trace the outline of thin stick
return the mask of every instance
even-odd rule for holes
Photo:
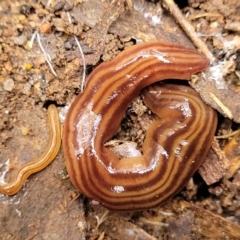
[[[52,71],[53,75],[57,77],[57,75],[53,68],[51,64],[51,59],[49,55],[45,50],[43,47],[43,45],[42,45],[39,33],[37,31],[36,35],[37,37],[37,41],[42,52],[43,52],[45,59],[47,62],[49,66],[51,71]]]
[[[212,62],[216,61],[215,60],[215,58],[211,52],[208,48],[206,44],[201,40],[193,27],[185,18],[182,13],[179,9],[177,5],[175,4],[173,0],[163,0],[163,1],[166,5],[168,9],[185,32],[192,41],[197,48]]]
[[[98,216],[96,216],[97,224],[96,228],[93,230],[96,231],[99,227],[107,218],[106,216],[107,216],[110,211],[108,210],[106,210],[103,215],[102,215],[100,219],[99,220]]]
[[[33,43],[36,37],[37,33],[37,31],[35,31],[32,36],[29,42],[29,46],[32,50]]]
[[[200,13],[202,14],[198,14],[190,16],[186,19],[191,20],[193,20],[198,18],[207,17],[214,17],[223,19],[224,18],[222,14],[214,13]]]
[[[233,119],[233,116],[231,110],[224,105],[221,101],[215,94],[211,93],[209,93],[209,94],[212,99],[220,108],[223,112],[223,114],[225,114],[229,119]]]
[[[76,42],[80,52],[82,59],[83,71],[81,85],[80,89],[81,93],[83,91],[86,79],[86,64],[84,54],[80,43],[75,35],[74,34],[74,38]],[[70,25],[72,23],[70,14],[69,13],[68,11],[67,14]]]
[[[215,136],[215,139],[225,139],[235,136],[235,135],[240,133],[240,130],[235,130],[237,131],[234,131],[231,133],[219,136]]]
[[[80,43],[75,35],[74,36],[74,37],[80,52],[82,57],[83,71],[81,85],[81,89],[80,89],[82,93],[85,84],[86,74],[86,65],[84,56],[83,51],[81,47]]]

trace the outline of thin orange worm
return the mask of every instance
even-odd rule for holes
[[[128,106],[135,97],[139,95],[142,89],[154,83],[167,79],[189,80],[192,75],[203,70],[208,67],[209,61],[202,55],[195,50],[164,42],[149,42],[130,47],[121,53],[111,61],[100,64],[89,76],[84,92],[78,95],[71,105],[65,120],[62,141],[66,165],[71,181],[77,189],[86,196],[96,200],[108,209],[117,210],[140,210],[154,207],[164,203],[181,190],[203,162],[211,145],[217,122],[217,116],[215,111],[204,103],[196,92],[190,88],[177,89],[173,87],[159,88],[155,86],[143,92],[144,99],[151,110],[163,118],[152,124],[146,134],[146,138],[143,144],[143,156],[119,159],[111,150],[104,146],[105,142],[111,139],[116,132],[119,126]]]
[[[5,184],[0,186],[0,192],[6,195],[13,195],[17,193],[22,187],[26,179],[32,174],[40,171],[43,169],[52,162],[58,153],[61,145],[61,129],[57,109],[55,105],[51,104],[48,108],[47,113],[48,111],[48,116],[50,128],[50,138],[47,146],[43,153],[40,156],[33,160],[27,163],[22,165],[18,171],[18,172],[11,182]]]

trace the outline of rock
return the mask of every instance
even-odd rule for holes
[[[20,45],[20,46],[24,45],[27,41],[27,39],[25,35],[21,35],[19,36],[14,38],[14,42],[16,45]]]
[[[12,91],[14,87],[14,83],[13,79],[7,79],[3,82],[3,86],[4,90],[8,91]]]

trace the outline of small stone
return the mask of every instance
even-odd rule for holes
[[[54,7],[54,12],[62,10],[65,4],[65,3],[61,1],[57,3]]]
[[[28,83],[26,83],[23,88],[22,92],[26,95],[29,96],[31,92],[30,89],[31,89],[31,85]]]
[[[70,11],[73,7],[73,6],[69,4],[71,3],[66,2],[64,6],[64,11]]]
[[[49,23],[41,23],[43,24],[39,25],[39,29],[41,33],[49,33],[51,30],[51,24]]]
[[[46,62],[46,58],[45,58],[44,54],[42,54],[37,57],[36,58],[34,63],[36,68],[40,68],[40,66]]]
[[[21,14],[23,14],[27,16],[30,15],[31,11],[31,7],[25,4],[21,5],[19,10]]]
[[[38,82],[34,84],[34,86],[36,89],[40,89],[41,85],[41,84],[38,80]]]
[[[18,16],[18,19],[21,24],[26,24],[28,20],[27,20],[26,16],[21,14],[21,15]]]
[[[72,44],[68,41],[64,44],[64,48],[67,50],[70,50],[72,48]]]
[[[8,91],[12,91],[14,86],[14,82],[13,79],[7,79],[3,82],[3,86],[4,90]]]
[[[8,72],[12,72],[13,68],[12,63],[9,61],[8,60],[5,64],[5,68]]]
[[[21,129],[22,135],[26,136],[27,135],[29,134],[29,130],[31,130],[27,127],[21,126],[20,129]]]
[[[72,61],[72,62],[76,67],[80,67],[81,65],[80,60],[77,58]]]
[[[24,45],[27,41],[27,39],[25,35],[21,35],[19,36],[14,38],[14,42],[15,44],[20,46]]]

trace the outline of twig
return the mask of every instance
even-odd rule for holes
[[[132,12],[133,9],[133,4],[132,0],[126,0],[128,7]]]
[[[32,50],[33,43],[36,37],[37,33],[37,31],[35,31],[32,36],[30,40],[28,46],[29,44],[29,46]]]
[[[85,84],[86,74],[86,65],[83,51],[81,47],[80,43],[75,35],[74,36],[74,37],[80,52],[82,57],[83,71],[81,85],[81,91],[82,93]]]
[[[99,236],[97,240],[103,240],[104,238],[105,232],[102,232],[100,236]]]
[[[145,218],[145,217],[141,217],[138,219],[144,223],[157,226],[166,227],[170,225],[167,223],[162,222],[155,220],[151,220]]]
[[[80,52],[82,59],[83,71],[81,85],[80,89],[81,93],[83,91],[86,79],[86,64],[84,54],[80,43],[75,35],[74,34],[74,38],[76,42]],[[67,14],[70,25],[72,23],[70,14],[69,13],[68,11]]]
[[[240,133],[240,130],[236,130],[236,131],[231,132],[233,133],[226,134],[219,136],[215,136],[215,139],[227,139],[231,137],[234,137],[235,135]]]
[[[214,17],[223,19],[224,18],[222,14],[216,13],[200,13],[202,14],[198,14],[190,16],[186,19],[191,20],[193,20],[198,18],[207,17]]]
[[[45,59],[47,62],[49,66],[51,71],[52,71],[53,75],[57,77],[57,75],[53,68],[51,64],[51,59],[49,55],[45,50],[42,45],[39,33],[37,31],[36,35],[37,37],[37,41],[42,52],[43,52]]]
[[[106,210],[103,215],[102,215],[100,219],[99,220],[98,216],[96,216],[97,224],[97,225],[94,230],[95,231],[97,231],[99,227],[107,218],[106,216],[108,215],[109,211],[110,210]]]
[[[212,62],[216,61],[215,60],[215,58],[211,52],[208,48],[206,44],[201,40],[193,27],[185,18],[182,13],[179,9],[177,5],[175,4],[173,0],[163,0],[163,1],[170,12],[174,17],[179,24],[198,49]]]
[[[223,112],[229,119],[233,119],[233,117],[232,113],[229,108],[228,108],[221,102],[219,98],[212,93],[209,93],[209,94],[212,99],[219,107]]]

